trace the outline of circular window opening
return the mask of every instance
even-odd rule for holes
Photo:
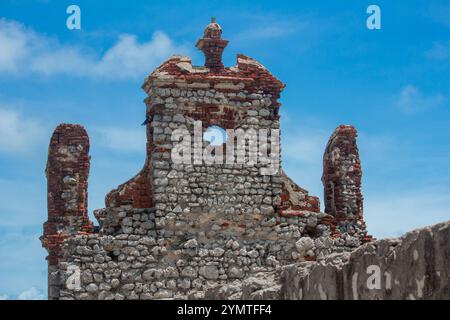
[[[204,133],[203,137],[204,141],[208,141],[210,145],[215,146],[219,146],[223,144],[227,141],[228,137],[226,130],[216,125],[209,127]]]

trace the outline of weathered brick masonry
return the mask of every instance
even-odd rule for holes
[[[330,138],[325,150],[323,162],[323,174],[322,178],[324,189],[325,212],[333,216],[339,226],[340,231],[352,233],[356,231],[355,226],[365,229],[365,223],[363,217],[363,198],[361,188],[362,171],[358,148],[356,143],[357,131],[353,126],[341,125],[335,131]],[[363,241],[370,241],[372,237],[366,236]]]
[[[237,65],[225,68],[222,61],[222,53],[228,42],[222,39],[222,29],[213,20],[196,46],[205,53],[205,66],[193,66],[190,57],[172,56],[149,75],[141,88],[149,95],[146,99],[147,154],[144,168],[133,178],[106,195],[106,208],[94,211],[100,229],[94,232],[87,216],[87,175],[89,170],[88,137],[80,126],[63,125],[56,130],[50,145],[48,168],[49,189],[49,218],[44,228],[43,244],[49,250],[49,285],[53,288],[49,293],[50,299],[129,299],[204,298],[208,288],[241,281],[250,275],[275,270],[281,265],[297,261],[322,259],[331,253],[351,250],[368,240],[362,214],[361,169],[355,140],[357,132],[351,127],[340,127],[330,140],[324,158],[325,213],[321,212],[319,200],[297,185],[280,169],[268,174],[273,168],[273,162],[264,161],[251,165],[235,161],[230,163],[206,163],[205,156],[218,155],[236,160],[239,152],[254,153],[250,143],[242,151],[228,143],[235,140],[232,135],[224,146],[214,147],[194,134],[197,127],[202,133],[214,124],[224,129],[265,130],[270,133],[266,140],[258,140],[259,146],[265,146],[279,139],[280,118],[278,98],[285,85],[256,60],[242,55],[237,55]],[[173,135],[181,130],[192,139],[182,141],[191,147],[193,163],[177,163],[171,158],[179,142]],[[272,145],[269,149],[275,163],[282,162]],[[196,147],[206,151],[199,156]],[[79,281],[69,286],[77,276]]]
[[[62,257],[61,246],[64,240],[77,234],[87,234],[93,232],[93,225],[89,220],[87,213],[88,196],[87,191],[90,165],[89,148],[89,138],[84,128],[78,125],[62,124],[55,129],[50,143],[46,173],[48,184],[48,219],[44,226],[44,234],[41,239],[49,254],[47,258],[49,267],[49,297],[54,298],[59,296],[58,261]]]

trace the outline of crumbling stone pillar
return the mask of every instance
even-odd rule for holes
[[[46,171],[48,186],[48,220],[44,224],[44,234],[41,240],[49,254],[47,258],[48,264],[49,287],[48,289],[49,299],[57,299],[59,295],[58,261],[61,256],[61,246],[64,239],[75,234],[93,232],[93,226],[88,217],[87,208],[88,197],[87,189],[90,164],[89,147],[89,138],[84,128],[79,125],[61,124],[55,130],[50,141]]]
[[[357,132],[353,126],[341,125],[335,131],[332,135],[328,143],[324,154],[323,165],[323,173],[322,180],[324,187],[325,212],[338,218],[349,220],[356,220],[362,218],[363,214],[363,197],[361,191],[361,182],[362,172],[358,149],[356,142]]]

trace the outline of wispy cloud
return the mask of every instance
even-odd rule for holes
[[[427,51],[425,53],[428,58],[442,61],[445,60],[450,60],[450,40],[447,40],[447,42],[435,42],[433,43],[433,47]]]
[[[332,132],[327,133],[322,129],[304,127],[303,130],[290,131],[284,136],[282,141],[283,151],[283,156],[303,164],[321,164],[324,150],[328,139]]]
[[[95,127],[92,131],[92,139],[93,143],[101,147],[121,152],[144,152],[146,143],[146,135],[145,128],[143,127],[139,129],[132,128],[110,127]]]
[[[9,298],[9,296],[5,294],[0,294],[0,300],[8,300]]]
[[[247,27],[243,27],[242,31],[234,37],[234,41],[263,40],[286,37],[308,29],[311,25],[312,21],[308,18],[304,17],[298,17],[294,18],[290,17],[280,17],[269,15],[253,15],[251,16],[246,16],[244,20],[248,23]]]
[[[18,111],[11,108],[0,107],[0,153],[8,154],[9,155],[19,153],[23,154],[29,152],[34,149],[38,142],[41,142],[45,135],[45,129],[38,121],[25,115]]]
[[[18,72],[20,61],[26,58],[28,47],[30,43],[36,41],[34,32],[15,22],[7,21],[3,19],[0,19],[0,41],[2,48],[0,51],[0,71],[7,72]]]
[[[322,197],[323,192],[323,188],[321,180],[322,170],[322,159],[326,144],[331,132],[327,132],[322,127],[296,123],[295,127],[290,125],[288,130],[282,129],[282,133],[281,137],[282,141],[281,147],[282,163],[283,170],[300,186],[308,190],[311,195]]]
[[[441,94],[427,95],[423,94],[418,88],[410,84],[408,84],[402,88],[400,92],[396,98],[394,104],[398,109],[407,114],[412,114],[428,110],[432,108],[438,107],[442,105],[445,101],[445,97]]]
[[[23,292],[18,295],[18,300],[44,300],[45,298],[44,294],[39,290],[34,287],[31,288]]]
[[[40,34],[18,22],[0,19],[0,42],[2,46],[0,53],[0,74],[26,74],[31,73],[48,76],[59,74],[80,77],[87,77],[113,79],[125,79],[141,77],[157,65],[174,53],[185,53],[189,51],[184,47],[177,45],[162,31],[154,32],[151,39],[145,42],[139,42],[136,36],[131,34],[121,34],[116,42],[100,56],[96,55],[92,49],[73,45],[64,44],[53,38]]]

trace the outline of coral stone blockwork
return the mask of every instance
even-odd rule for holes
[[[48,160],[46,169],[46,173],[48,184],[48,219],[44,226],[44,243],[50,251],[49,263],[53,264],[56,263],[55,256],[51,254],[53,250],[58,251],[57,245],[52,242],[58,242],[59,238],[79,232],[92,232],[92,224],[89,220],[87,213],[88,193],[87,195],[88,178],[90,166],[89,145],[89,139],[84,127],[77,125],[63,124],[58,126],[54,132],[50,142]]]
[[[146,78],[142,87],[148,96],[145,100],[147,145],[145,166],[137,175],[107,194],[105,208],[93,211],[100,227],[93,232],[86,211],[86,193],[89,164],[87,135],[80,126],[62,125],[53,135],[49,152],[49,220],[46,224],[43,240],[50,253],[49,280],[49,297],[53,299],[202,299],[210,287],[240,283],[251,276],[263,272],[275,272],[279,266],[298,261],[318,261],[333,253],[353,250],[367,240],[364,221],[340,219],[337,215],[320,212],[320,201],[295,183],[282,171],[279,141],[280,120],[278,100],[285,85],[256,60],[238,54],[236,66],[223,66],[221,56],[227,42],[221,38],[222,30],[214,20],[206,29],[196,46],[205,53],[206,66],[193,66],[190,58],[176,55],[165,61]],[[325,176],[344,189],[350,174],[333,176],[330,169],[340,168],[352,159],[356,145],[347,150],[345,139],[338,135],[337,140],[329,145],[330,152],[339,146],[344,163],[331,162],[326,168]],[[202,138],[208,128],[215,125],[227,130],[228,137],[225,144],[213,147]],[[339,206],[354,209],[353,198],[340,197]],[[182,150],[183,161],[175,160]],[[262,133],[256,139],[251,132]],[[245,132],[243,139],[236,132]],[[238,162],[242,153],[244,161]],[[234,144],[241,139],[241,146]],[[256,155],[257,162],[250,161]]]
[[[59,293],[54,281],[50,282],[53,277],[50,270],[54,269],[62,255],[62,244],[65,239],[76,234],[89,233],[93,231],[93,224],[89,220],[87,212],[87,188],[90,165],[89,146],[89,138],[84,128],[78,125],[62,124],[55,129],[50,142],[46,172],[48,184],[48,219],[44,226],[44,234],[41,239],[44,247],[48,250],[49,278],[49,297],[56,299]]]
[[[340,125],[335,131],[330,138],[324,154],[323,165],[323,174],[322,179],[324,186],[325,212],[339,218],[356,219],[363,217],[363,199],[361,191],[361,184],[362,172],[358,149],[356,142],[357,132],[353,126]]]
[[[324,187],[325,212],[333,216],[335,220],[337,231],[353,234],[359,234],[359,238],[364,242],[373,241],[372,237],[367,234],[366,225],[363,216],[363,198],[361,188],[362,169],[356,140],[357,132],[353,126],[345,125],[340,125],[331,136],[326,147],[323,160],[323,171],[322,180]]]

